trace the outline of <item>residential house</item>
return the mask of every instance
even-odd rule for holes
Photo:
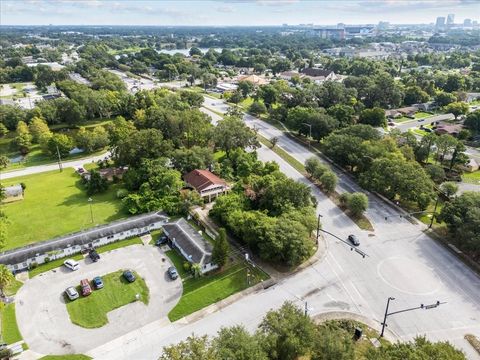
[[[40,264],[57,259],[68,257],[80,252],[89,248],[101,246],[121,240],[148,233],[153,230],[159,229],[168,221],[168,217],[162,212],[153,212],[99,226],[86,230],[64,236],[41,242],[36,243],[19,248],[0,253],[0,263],[6,265],[11,271],[16,272],[27,270],[32,266]]]
[[[246,81],[258,86],[263,85],[265,85],[269,83],[269,81],[263,77],[256,75],[242,75],[244,76],[240,76],[237,78],[237,82]]]
[[[463,126],[459,124],[450,124],[444,123],[446,124],[441,124],[436,127],[435,132],[438,135],[448,134],[456,137],[463,128]]]
[[[188,262],[195,264],[199,264],[201,269],[202,274],[218,268],[218,266],[212,262],[212,256],[213,246],[202,236],[200,232],[194,229],[184,218],[181,218],[173,223],[165,224],[163,228],[165,234],[168,238],[172,247],[176,248]]]
[[[197,169],[192,171],[184,176],[184,180],[188,187],[195,189],[199,193],[202,198],[206,199],[210,202],[217,197],[228,192],[230,188],[226,181],[220,178],[214,174],[207,170],[199,170]]]
[[[414,118],[415,113],[419,110],[414,106],[409,106],[411,107],[406,107],[402,108],[387,110],[385,112],[387,117],[390,118],[395,118],[403,116],[410,117]]]
[[[124,166],[126,167],[114,167],[102,168],[97,170],[101,177],[107,180],[108,181],[112,181],[115,179],[120,179],[122,178],[124,173],[128,170],[128,167]],[[83,178],[88,181],[90,180],[90,174],[89,172],[85,172],[81,174]]]
[[[471,158],[470,158],[467,163],[463,166],[462,167],[464,171],[469,172],[473,172],[478,171],[480,167],[478,163],[475,159]]]

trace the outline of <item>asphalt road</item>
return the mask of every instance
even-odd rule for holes
[[[1,179],[7,179],[22,176],[38,173],[50,171],[59,170],[58,163],[49,164],[34,166],[27,167],[23,169],[6,172],[1,172]],[[75,168],[82,167],[85,163],[95,162],[111,155],[108,151],[104,153],[93,157],[63,162],[62,163],[62,168]]]
[[[181,280],[171,281],[165,273],[171,261],[156,247],[140,245],[134,245],[101,254],[101,260],[94,264],[89,258],[79,261],[80,269],[74,272],[64,267],[44,273],[26,281],[15,297],[17,320],[23,338],[33,352],[41,354],[54,354],[83,353],[136,329],[149,324],[154,320],[161,323],[168,323],[167,314],[179,300],[182,290]],[[72,323],[68,315],[63,294],[66,288],[70,286],[77,286],[81,279],[88,279],[127,268],[137,271],[145,280],[150,292],[150,300],[148,306],[141,302],[135,302],[124,306],[108,313],[109,323],[100,328],[92,329],[85,329]],[[161,258],[166,258],[164,263]]]
[[[391,303],[391,311],[434,303],[438,300],[446,303],[435,309],[414,311],[396,315],[388,319],[389,329],[402,340],[410,340],[419,335],[425,335],[432,340],[448,340],[465,351],[469,359],[479,359],[478,355],[463,338],[468,332],[480,337],[480,278],[444,248],[423,233],[424,225],[415,225],[398,216],[400,211],[369,194],[370,206],[367,215],[374,225],[376,231],[369,233],[361,230],[333,203],[314,187],[299,173],[269,149],[263,147],[258,150],[259,158],[264,161],[273,160],[279,163],[281,170],[288,176],[310,185],[318,202],[317,213],[323,214],[322,223],[324,229],[344,238],[353,233],[360,238],[361,248],[370,256],[363,258],[335,239],[326,237],[328,248],[325,258],[302,271],[279,282],[276,286],[245,297],[219,311],[208,314],[200,320],[190,323],[181,321],[161,327],[155,326],[137,330],[88,352],[88,355],[104,359],[128,359],[132,358],[157,359],[163,346],[180,341],[191,334],[215,334],[221,326],[243,324],[247,329],[254,330],[268,309],[277,308],[288,299],[303,307],[303,301],[307,301],[311,315],[332,311],[347,311],[363,315],[378,322],[382,320],[387,298],[391,295],[397,299]],[[250,127],[254,125],[265,138],[279,137],[278,144],[301,162],[312,155],[307,149],[299,145],[274,127],[246,114],[245,120]],[[340,174],[339,191],[356,191],[361,190],[346,175]],[[205,106],[222,113],[227,107],[219,101],[207,98]],[[385,215],[391,216],[385,221]]]

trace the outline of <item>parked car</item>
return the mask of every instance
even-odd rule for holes
[[[68,259],[64,261],[64,266],[72,270],[73,271],[75,271],[79,269],[79,263],[76,261],[72,259]]]
[[[387,125],[391,126],[395,126],[395,123],[391,121],[387,123],[389,124]]]
[[[127,281],[131,283],[135,281],[136,279],[132,271],[131,270],[127,270],[123,272],[123,276]]]
[[[179,276],[177,270],[174,266],[172,266],[168,268],[167,272],[169,276],[172,280],[176,280],[178,277]]]
[[[79,299],[79,294],[75,288],[73,287],[68,287],[65,292],[68,298],[72,301],[77,299],[78,297]]]
[[[417,120],[418,122],[422,122],[426,119],[423,118],[421,118]]]
[[[92,293],[92,289],[88,280],[89,279],[84,279],[80,281],[81,290],[82,292],[82,296],[87,296],[91,294]]]
[[[85,169],[81,167],[79,167],[78,169],[77,167],[77,171],[80,175],[81,174],[85,173]]]
[[[89,256],[90,258],[93,262],[97,262],[100,258],[100,255],[97,253],[95,249],[91,249],[89,252]]]
[[[168,239],[169,238],[165,235],[163,235],[155,242],[156,246],[160,246],[167,243]]]
[[[93,278],[92,282],[95,289],[101,289],[105,286],[104,285],[102,278],[100,276],[96,276],[98,277]]]
[[[348,240],[355,246],[359,246],[360,245],[360,241],[358,239],[355,235],[352,234],[348,236]]]

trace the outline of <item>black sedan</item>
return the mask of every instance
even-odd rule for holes
[[[132,283],[137,279],[131,270],[127,270],[123,272],[123,276],[128,282]]]

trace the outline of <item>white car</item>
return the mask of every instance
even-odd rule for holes
[[[68,287],[65,292],[70,300],[72,301],[78,298],[79,298],[79,294],[75,288],[73,287]]]
[[[75,271],[79,269],[79,263],[76,261],[72,259],[68,259],[64,261],[64,266],[72,270],[73,271]]]

